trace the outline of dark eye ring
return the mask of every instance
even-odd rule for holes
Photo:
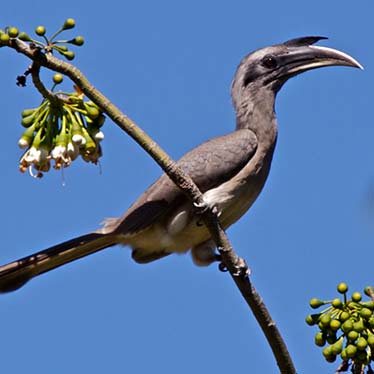
[[[277,61],[274,56],[265,56],[262,61],[262,65],[266,67],[266,68],[273,69],[277,67]]]

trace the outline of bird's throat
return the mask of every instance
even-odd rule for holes
[[[263,95],[259,98],[244,101],[235,107],[237,116],[236,121],[236,129],[248,129],[254,132],[257,138],[259,143],[265,146],[270,146],[275,144],[277,136],[277,126],[276,115],[274,109],[274,102],[275,98],[274,93],[267,95]]]

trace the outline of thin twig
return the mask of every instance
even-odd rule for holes
[[[53,102],[57,100],[56,96],[49,90],[46,88],[41,80],[39,75],[40,71],[40,66],[37,62],[33,62],[30,68],[31,75],[32,77],[32,81],[34,85],[42,96],[47,99],[51,102]]]
[[[262,300],[250,282],[247,273],[240,270],[247,269],[245,262],[237,256],[232,247],[226,234],[220,225],[217,215],[209,209],[205,209],[202,194],[191,178],[182,171],[176,164],[157,144],[128,117],[124,114],[91,84],[83,74],[76,67],[49,54],[35,53],[35,49],[30,48],[30,45],[17,39],[11,39],[9,46],[28,57],[39,65],[68,76],[81,90],[85,95],[98,105],[100,109],[110,117],[115,123],[138,143],[157,163],[173,181],[197,206],[201,206],[201,214],[208,229],[220,252],[223,262],[229,271],[233,279],[261,327],[270,345],[280,370],[282,374],[295,374],[296,372],[287,348],[278,330]]]

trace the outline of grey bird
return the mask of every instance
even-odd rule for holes
[[[314,44],[325,37],[312,36],[293,39],[283,43],[254,51],[243,59],[237,69],[231,88],[232,101],[236,112],[236,129],[227,135],[212,139],[195,148],[180,159],[178,164],[194,181],[203,194],[204,203],[208,206],[217,208],[222,228],[227,228],[239,219],[251,206],[263,188],[269,172],[277,137],[277,125],[274,107],[276,94],[288,79],[305,71],[321,67],[337,65],[363,68],[356,60],[343,52]],[[139,263],[146,263],[159,259],[172,253],[183,253],[191,250],[192,258],[197,265],[206,266],[217,260],[214,243],[192,204],[168,177],[164,174],[140,196],[122,217],[107,220],[102,228],[94,232],[72,239],[6,265],[0,267],[0,292],[9,292],[19,288],[32,278],[48,271],[95,252],[117,244],[128,245],[132,250],[132,258]]]

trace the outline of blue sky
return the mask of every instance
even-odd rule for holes
[[[0,17],[1,26],[12,25],[31,33],[35,26],[43,23],[51,33],[68,17],[76,18],[77,26],[70,35],[83,34],[86,45],[77,51],[75,63],[101,91],[146,131],[175,159],[206,139],[230,132],[235,124],[229,93],[231,79],[241,58],[254,49],[304,35],[322,35],[330,38],[320,44],[343,50],[358,59],[365,67],[364,71],[340,67],[316,70],[293,79],[284,86],[277,99],[279,137],[271,172],[263,193],[247,215],[227,232],[238,253],[246,259],[253,272],[252,279],[268,306],[286,341],[299,373],[334,372],[335,366],[324,362],[320,350],[313,343],[314,330],[303,322],[309,311],[308,302],[311,297],[334,298],[336,284],[344,279],[354,291],[373,283],[372,253],[374,238],[373,184],[374,180],[374,125],[372,120],[374,68],[372,1],[353,2],[247,1],[218,2],[214,1],[108,1],[79,5],[74,1],[54,2],[34,0],[3,4]],[[1,337],[0,341],[1,365],[3,373],[187,373],[228,373],[234,369],[254,373],[277,372],[275,362],[255,320],[227,275],[218,272],[215,266],[203,269],[194,267],[189,256],[172,256],[146,266],[135,264],[126,248],[114,247],[40,277],[18,292],[0,296]],[[5,263],[96,228],[105,217],[119,216],[160,173],[160,169],[137,145],[110,122],[106,123],[102,174],[96,166],[76,162],[63,174],[53,171],[40,181],[19,173],[17,141],[22,131],[19,121],[21,110],[38,105],[40,98],[30,85],[25,89],[16,88],[15,77],[25,70],[29,62],[12,51],[1,49],[0,54],[2,137],[0,159],[2,165],[0,262]]]

